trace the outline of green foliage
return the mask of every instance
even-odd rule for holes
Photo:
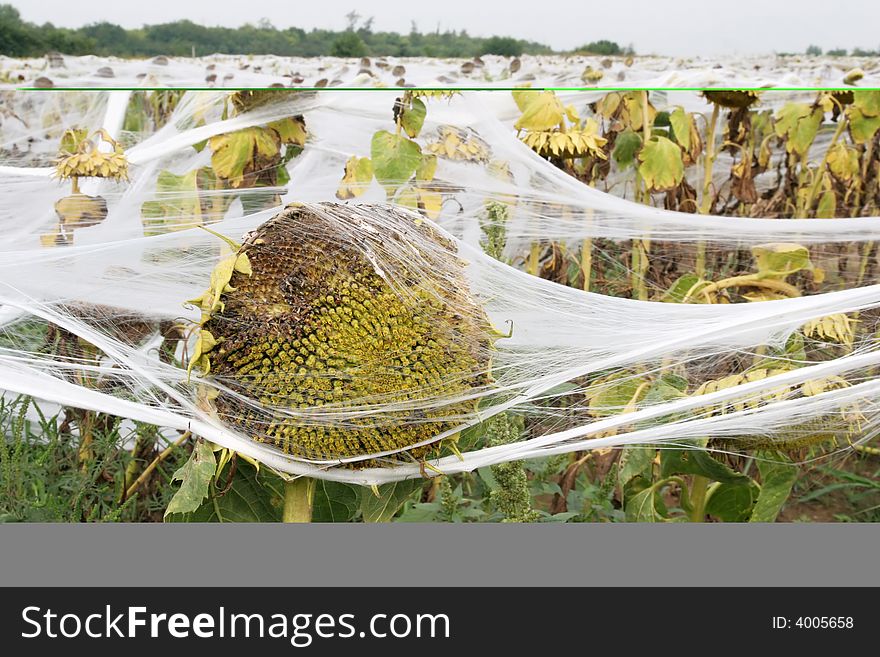
[[[511,37],[494,36],[485,40],[479,47],[478,55],[486,54],[490,54],[511,57],[517,57],[523,54],[523,51],[526,44],[522,41]]]
[[[512,461],[491,466],[491,471],[497,485],[491,492],[491,500],[497,510],[504,515],[504,522],[535,522],[541,515],[532,509],[527,475],[521,461]],[[494,416],[485,422],[488,447],[505,444],[518,441],[524,429],[524,421],[522,416],[511,413],[503,413]]]
[[[180,487],[172,498],[165,512],[166,516],[173,513],[189,513],[195,511],[209,495],[209,487],[213,479],[217,464],[210,444],[200,438],[196,443],[189,460],[177,471],[172,475],[172,481],[181,481]]]
[[[392,519],[417,489],[421,490],[422,482],[418,480],[404,480],[377,487],[377,493],[369,488],[362,488],[361,499],[361,509],[364,521],[370,523],[386,522]]]
[[[125,499],[126,471],[133,468],[138,473],[154,456],[153,441],[155,434],[152,428],[137,423],[132,433],[121,433],[117,421],[92,433],[91,458],[84,464],[79,456],[79,439],[68,428],[63,416],[45,416],[38,404],[26,397],[0,399],[0,522],[160,522],[173,492],[170,483],[171,475],[188,456],[183,449],[176,450],[155,468],[151,477],[132,495]],[[146,438],[147,449],[139,456],[124,448],[123,444],[140,436]]]
[[[633,54],[632,48],[624,48],[615,42],[607,40],[600,40],[588,43],[576,49],[576,52],[597,55],[605,55],[609,56],[629,54]]]
[[[368,49],[358,34],[352,31],[347,31],[335,39],[333,42],[330,54],[336,57],[362,57],[368,54]]]
[[[216,474],[208,488],[208,499],[190,513],[179,513],[169,514],[166,519],[169,522],[277,522],[281,520],[281,514],[283,495],[283,482],[279,477],[267,469],[258,469],[241,459],[236,459],[225,466],[222,472]]]
[[[780,455],[769,455],[775,460],[759,461],[758,468],[761,474],[762,482],[760,492],[753,511],[749,519],[750,522],[774,522],[789,496],[798,474],[798,468],[790,464],[779,461]]]
[[[42,56],[49,51],[58,51],[66,54],[132,57],[164,55],[169,56],[190,56],[194,48],[198,56],[214,53],[231,54],[271,54],[290,57],[338,56],[342,57],[387,56],[471,57],[479,53],[516,54],[549,54],[552,48],[540,43],[506,37],[481,38],[470,36],[465,30],[422,33],[414,30],[408,34],[389,32],[374,32],[369,25],[355,26],[343,31],[320,29],[305,30],[295,27],[280,29],[267,22],[236,27],[210,27],[188,20],[181,20],[129,29],[104,21],[73,29],[55,27],[49,23],[38,25],[23,21],[18,11],[10,5],[0,5],[0,54],[16,57]]]

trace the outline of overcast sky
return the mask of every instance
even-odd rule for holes
[[[570,49],[594,40],[609,39],[625,45],[632,43],[638,52],[677,55],[705,55],[786,52],[803,52],[810,43],[826,49],[840,47],[880,48],[880,1],[874,0],[637,0],[542,0],[409,0],[405,2],[386,0],[319,0],[308,2],[293,0],[149,0],[142,2],[97,0],[0,0],[16,6],[26,21],[72,27],[105,20],[129,28],[186,18],[207,26],[236,26],[266,18],[279,28],[288,27],[342,29],[346,24],[345,15],[354,8],[365,17],[374,16],[373,30],[407,32],[413,20],[421,31],[464,29],[475,36],[508,35],[542,42],[556,49]]]

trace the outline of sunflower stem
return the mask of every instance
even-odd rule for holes
[[[308,477],[299,477],[284,483],[284,502],[282,518],[283,523],[310,523],[312,518],[313,505],[316,479]]]

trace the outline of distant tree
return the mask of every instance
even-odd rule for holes
[[[356,10],[352,10],[345,16],[347,23],[347,31],[353,31],[357,28],[357,24],[361,16]]]
[[[842,48],[828,50],[826,54],[829,56],[837,57],[840,56],[847,56],[847,50]]]
[[[9,5],[0,5],[0,53],[12,56],[28,56],[43,48],[41,40],[28,29],[28,25],[23,22],[17,9]]]
[[[599,40],[587,44],[577,49],[575,51],[599,55],[620,55],[624,53],[624,51],[618,43],[607,40]]]
[[[338,57],[362,57],[368,54],[368,50],[364,42],[359,35],[352,31],[347,31],[337,38],[333,43],[330,55]]]
[[[810,45],[806,50],[806,54],[810,56],[818,56],[822,55],[822,49],[818,46],[814,45]]]
[[[494,36],[485,40],[477,54],[489,54],[505,56],[520,56],[523,52],[523,42],[511,37]]]

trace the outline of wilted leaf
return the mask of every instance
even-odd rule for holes
[[[519,89],[513,90],[511,94],[518,108],[521,113],[524,113],[533,100],[537,98],[541,91],[531,89],[526,86]]]
[[[243,181],[243,175],[247,167],[257,155],[269,158],[277,156],[280,150],[280,140],[279,133],[274,130],[257,127],[252,127],[230,133],[215,136],[210,138],[209,143],[212,153],[211,161],[212,167],[218,176],[227,180],[232,187],[239,187]]]
[[[416,172],[416,180],[427,182],[433,179],[437,168],[438,160],[436,155],[429,154],[425,154]]]
[[[353,156],[346,161],[343,178],[336,193],[337,198],[345,200],[361,196],[366,190],[372,181],[373,175],[373,167],[370,158],[361,158]]]
[[[880,130],[880,115],[876,116],[869,116],[863,113],[858,107],[850,106],[846,112],[849,119],[850,134],[856,144],[863,144],[871,141],[879,128]]]
[[[302,147],[304,146],[307,138],[307,133],[304,120],[300,115],[296,117],[289,117],[275,122],[269,123],[267,127],[275,130],[278,134],[282,143],[296,145]]]
[[[857,89],[853,91],[853,105],[858,108],[863,115],[867,117],[875,117],[880,116],[880,90],[868,89]]]
[[[674,138],[681,146],[685,151],[689,151],[691,146],[691,126],[692,120],[682,107],[677,107],[669,116],[669,120],[672,127]]]
[[[786,137],[786,151],[800,155],[805,154],[813,142],[825,114],[821,108],[814,108],[804,103],[798,103],[790,102],[779,109],[775,116],[775,132],[778,137]]]
[[[838,180],[847,181],[859,173],[859,155],[857,150],[848,146],[843,143],[836,143],[828,152],[827,159],[828,165],[832,173]]]
[[[64,225],[66,230],[96,225],[102,222],[107,216],[107,201],[102,197],[98,196],[94,197],[82,194],[74,194],[58,200],[55,204],[55,210],[60,222]]]
[[[563,106],[553,91],[545,91],[537,94],[527,105],[522,115],[513,126],[518,130],[543,131],[557,127],[563,119],[565,111]]]

